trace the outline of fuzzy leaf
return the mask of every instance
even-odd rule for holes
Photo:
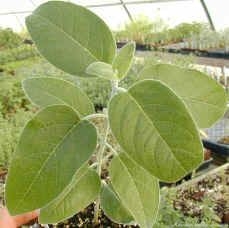
[[[43,224],[49,224],[47,223],[55,224],[64,220],[70,217],[79,212],[89,205],[89,204],[93,202],[98,195],[100,191],[100,187],[101,185],[99,177],[97,173],[86,165],[78,170],[72,179],[71,183],[65,188],[61,194],[46,206],[40,210],[39,222]]]
[[[123,47],[121,49],[116,56],[113,63],[113,69],[118,71],[118,78],[120,79],[124,78],[127,74],[132,64],[134,58],[135,48],[135,43],[132,42],[127,44]]]
[[[42,110],[31,120],[26,125],[21,135],[17,148],[10,166],[6,184],[6,205],[12,215],[19,214],[37,209],[42,207],[58,196],[69,183],[76,172],[90,157],[95,150],[97,139],[95,127],[87,121],[81,121],[75,111],[68,106],[62,105],[55,105],[47,107]]]
[[[67,2],[57,1],[50,1],[43,4],[36,9],[30,16],[26,18],[26,23],[28,30],[38,49],[45,58],[57,67],[71,74],[81,76],[86,76],[85,73],[86,68],[91,62],[100,61],[108,63],[112,63],[116,50],[116,45],[112,33],[104,22],[96,15],[84,7]]]
[[[133,217],[132,216],[123,205],[120,199],[113,189],[111,185],[103,185],[100,197],[101,207],[105,214],[113,221],[117,223],[125,224],[129,224],[134,221]]]
[[[35,104],[41,107],[45,107],[50,105],[59,104],[63,104],[71,106],[74,110],[80,114],[80,116],[85,116],[94,113],[94,108],[92,103],[84,92],[74,84],[64,80],[50,77],[38,77],[36,78],[30,78],[23,81],[23,87],[29,99]]]
[[[150,79],[148,78],[159,80],[163,82],[169,86],[176,94],[182,98],[197,124],[201,128],[205,128],[209,127],[219,119],[224,113],[226,109],[227,98],[226,93],[222,86],[216,82],[216,81],[205,74],[196,70],[192,70],[179,67],[167,64],[159,64],[146,67],[140,74],[140,79]]]
[[[109,105],[109,120],[112,131],[118,142],[124,150],[132,158],[152,174],[165,182],[172,182],[176,181],[198,166],[203,158],[203,151],[202,146],[197,129],[187,109],[181,99],[171,90],[161,82],[149,79],[138,82],[127,91],[114,96]]]
[[[108,80],[117,79],[116,74],[113,69],[112,66],[112,65],[102,62],[94,62],[87,67],[86,72],[89,75],[97,76]]]
[[[159,184],[157,179],[151,175],[141,167],[139,166],[124,153],[119,154],[121,155],[115,157],[112,161],[110,167],[110,176],[112,184],[114,189],[118,195],[122,203],[128,210],[132,215],[137,223],[143,228],[152,228],[156,220],[157,215],[159,206]]]

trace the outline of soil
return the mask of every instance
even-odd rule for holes
[[[225,224],[229,224],[229,165],[220,173],[216,173],[212,175],[206,177],[198,181],[194,184],[190,186],[190,185],[184,188],[180,188],[177,192],[176,198],[173,202],[174,208],[181,211],[185,216],[197,217],[200,222],[202,221],[203,217],[203,205],[208,199],[209,206],[218,217],[217,223]]]
[[[50,228],[75,228],[86,227],[103,228],[103,227],[110,228],[108,227],[114,228],[133,227],[137,228],[139,226],[126,226],[114,223],[110,220],[109,220],[102,212],[99,218],[99,222],[98,224],[94,224],[93,222],[94,214],[94,205],[92,204],[89,206],[83,211],[77,214],[71,218],[62,223],[59,224],[55,226],[54,225],[50,225]]]

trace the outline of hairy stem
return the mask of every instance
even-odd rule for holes
[[[112,82],[111,80],[111,88],[112,86],[111,97],[109,98],[111,98],[117,93],[118,89],[118,81],[117,80],[113,80]]]
[[[82,119],[86,120],[90,120],[100,118],[107,118],[107,115],[106,115],[102,113],[94,113],[96,114],[92,114],[87,116]]]
[[[109,132],[110,129],[109,124],[107,118],[106,120],[106,127],[105,134],[102,140],[101,141],[100,148],[98,154],[98,162],[97,171],[99,176],[101,176],[102,168],[102,163],[104,152],[106,147],[107,139]]]
[[[116,156],[118,154],[114,148],[112,147],[113,146],[108,143],[106,143],[106,147],[110,150],[110,154],[109,152],[103,159],[103,164],[107,162],[109,158],[115,154]]]
[[[102,115],[93,114],[92,117],[96,118],[100,117],[104,118],[104,121],[106,121],[105,128],[106,128],[105,133],[105,134],[101,140],[100,138],[100,147],[98,153],[98,159],[97,172],[100,177],[101,177],[102,169],[102,167],[104,159],[103,158],[105,149],[107,145],[107,139],[109,134],[110,128],[108,120],[108,116],[104,114]],[[97,198],[99,199],[97,199],[94,211],[94,223],[97,224],[99,223],[98,218],[99,220],[100,206],[100,197]],[[111,81],[111,85],[112,89],[110,96],[110,100],[111,100],[113,96],[117,93],[118,89],[118,81]]]
[[[117,155],[117,151],[112,147],[113,146],[108,143],[106,143],[106,147],[110,149],[112,153]]]
[[[107,137],[108,137],[110,127],[109,129],[109,126],[108,119],[106,119],[106,128],[104,137],[99,141],[101,141],[100,144],[100,148],[98,154],[98,159],[97,172],[100,177],[102,172],[103,157],[106,146]],[[98,221],[100,209],[100,198],[99,196],[96,202],[94,214],[94,223],[97,224],[98,224],[99,221]]]

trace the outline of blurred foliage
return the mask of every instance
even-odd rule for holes
[[[4,72],[0,72],[0,169],[7,169],[9,165],[11,158],[12,154],[14,151],[21,131],[24,125],[30,118],[34,111],[34,107],[30,103],[26,97],[21,86],[21,81],[26,77],[20,74],[18,70],[20,67],[25,66],[29,67],[35,63],[30,60],[18,62],[13,62],[4,66],[5,67]]]
[[[0,28],[0,51],[6,49],[18,47],[21,43],[22,45],[22,39],[18,34],[14,32],[10,29],[9,28],[5,29]]]
[[[0,112],[5,119],[6,117],[15,113],[16,113],[18,109],[29,110],[31,106],[24,93],[21,86],[21,81],[24,77],[17,75],[17,77],[9,75],[5,75],[0,77],[0,102],[1,100],[0,107]]]
[[[15,75],[16,70],[21,67],[25,67],[23,66],[27,65],[25,66],[29,67],[35,63],[36,62],[40,60],[41,59],[37,56],[30,58],[16,61],[10,62],[9,62],[5,64],[0,65],[0,76],[2,73],[2,75],[6,74]]]
[[[141,15],[137,17],[134,19],[135,20],[125,24],[124,28],[120,31],[115,32],[115,36],[117,41],[125,41],[132,40],[139,44],[145,44],[149,42],[152,33],[158,33],[164,31],[167,27],[167,26],[162,19],[158,18],[157,17],[153,23],[148,17]]]
[[[5,63],[16,61],[27,59],[31,57],[34,57],[38,55],[38,53],[37,49],[33,46],[24,44],[24,45],[10,49],[5,50],[0,52],[0,65],[7,64]]]
[[[202,30],[206,29],[210,30],[206,24],[202,23],[195,22],[191,23],[182,23],[178,25],[173,28],[169,28],[167,24],[160,18],[156,18],[153,22],[148,18],[144,16],[139,16],[133,21],[129,23],[125,24],[124,29],[123,29],[114,33],[117,41],[124,41],[133,40],[139,44],[150,44],[155,46],[165,44],[183,41],[185,38],[189,38],[195,35],[200,34]]]
[[[3,169],[7,169],[9,166],[13,152],[14,152],[20,135],[20,133],[24,126],[27,121],[31,118],[32,114],[32,112],[25,111],[21,109],[17,109],[19,110],[12,116],[5,118],[0,114],[0,168]]]
[[[221,48],[225,48],[228,53],[229,51],[229,28],[226,29],[219,32],[215,31],[213,31],[207,28],[203,28],[200,32],[196,34],[191,34],[193,35],[189,38],[184,41],[186,41],[185,43],[187,48],[198,49],[203,50]]]
[[[132,40],[139,44],[146,44],[150,42],[152,38],[152,34],[158,34],[166,30],[167,29],[167,25],[165,23],[161,18],[157,18],[152,22],[148,17],[140,15],[132,21],[130,23],[126,23],[123,30],[115,32],[115,36],[117,41],[121,41]]]
[[[124,42],[132,40],[139,44],[143,44],[156,48],[166,45],[175,43],[184,42],[186,48],[201,49],[222,48],[226,48],[226,51],[228,51],[229,45],[229,28],[222,31],[212,31],[207,23],[202,23],[197,22],[187,23],[182,23],[170,29],[165,22],[161,18],[156,18],[153,22],[148,18],[144,16],[140,16],[133,21],[126,24],[122,30],[114,32],[115,37],[118,42]]]
[[[190,38],[194,35],[199,35],[204,29],[208,29],[208,27],[206,24],[195,22],[191,22],[193,23],[182,23],[178,25],[173,28],[165,29],[162,31],[157,33],[153,33],[150,35],[149,42],[155,47],[162,45],[166,45],[168,44],[181,42],[188,38]]]
[[[169,35],[171,40],[175,39],[175,41],[181,41],[185,38],[191,37],[191,36],[200,34],[202,31],[206,29],[210,30],[207,24],[195,22],[191,22],[193,23],[182,23],[176,26],[172,29],[168,30]]]

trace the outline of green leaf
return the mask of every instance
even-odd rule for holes
[[[202,146],[197,129],[187,109],[181,99],[171,90],[161,82],[149,79],[138,82],[127,91],[114,96],[109,105],[109,120],[112,131],[118,142],[124,150],[132,158],[152,174],[162,180],[168,182],[176,181],[188,173],[199,165],[203,158],[203,151]]]
[[[143,228],[152,228],[152,227],[156,220],[157,214],[159,207],[159,184],[157,179],[151,175],[145,170],[130,159],[125,153],[122,153],[118,156],[117,156],[112,160],[109,171],[112,184],[114,189],[118,195],[122,203],[128,210],[132,215],[137,223]]]
[[[94,113],[94,108],[92,103],[84,92],[80,90],[77,86],[67,81],[60,79],[49,77],[40,77],[38,78],[30,78],[23,81],[23,87],[29,99],[35,104],[41,107],[45,107],[50,105],[59,104],[63,104],[71,106],[74,110],[80,114],[80,116],[85,116]]]
[[[121,49],[116,56],[113,63],[113,69],[118,71],[118,78],[120,79],[124,78],[127,74],[132,64],[134,58],[135,48],[135,43],[132,42],[127,44],[123,47]]]
[[[100,77],[108,80],[117,79],[116,74],[113,69],[112,66],[112,65],[102,62],[94,62],[87,67],[86,72],[87,74]]]
[[[91,62],[100,61],[108,63],[112,63],[116,50],[116,46],[115,41],[111,32],[105,23],[96,15],[84,7],[67,2],[57,1],[50,1],[43,4],[36,9],[33,14],[26,18],[26,23],[28,30],[38,49],[45,58],[57,67],[72,75],[85,76],[85,69]]]
[[[31,120],[26,125],[22,133],[16,150],[10,166],[6,184],[6,205],[12,215],[19,214],[42,207],[59,195],[62,191],[69,183],[76,172],[91,156],[95,149],[97,141],[96,130],[94,126],[87,121],[81,121],[75,111],[68,106],[62,105],[56,105],[47,107],[42,110]]]
[[[39,222],[43,224],[49,224],[47,223],[55,224],[64,220],[70,217],[79,212],[89,205],[89,204],[93,202],[98,195],[100,191],[101,184],[100,179],[97,173],[86,165],[77,171],[72,180],[70,184],[65,188],[61,194],[46,206],[40,210]]]
[[[108,216],[111,220],[115,222],[115,223],[128,224],[132,223],[134,220],[132,216],[123,205],[120,199],[110,184],[109,185],[105,185],[105,183],[102,188],[102,189],[100,197],[101,207],[106,216]]]
[[[226,93],[222,86],[213,79],[207,75],[196,70],[192,70],[179,67],[167,64],[160,64],[147,67],[140,73],[140,79],[144,79],[148,78],[159,80],[167,84],[176,94],[182,98],[197,124],[201,128],[205,128],[209,127],[223,115],[226,109],[227,98]]]

